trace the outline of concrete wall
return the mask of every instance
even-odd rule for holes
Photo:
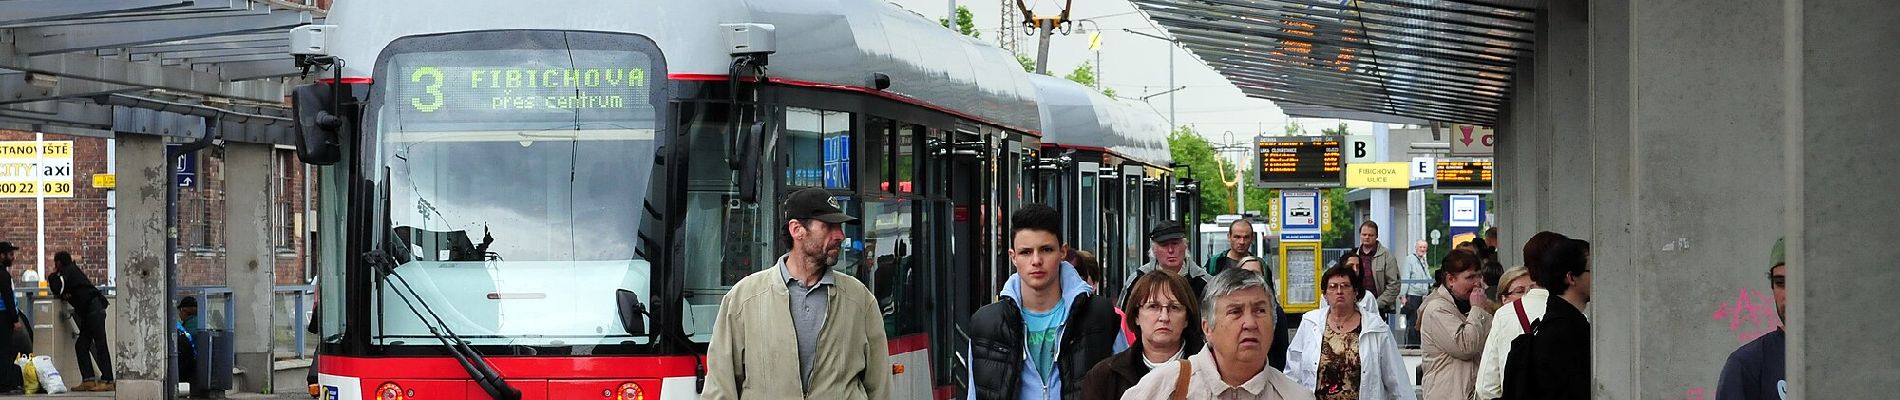
[[[1765,275],[1773,241],[1791,236],[1789,261],[1796,266],[1790,283],[1789,376],[1795,398],[1891,398],[1885,386],[1900,378],[1900,348],[1883,339],[1900,335],[1900,325],[1867,316],[1867,306],[1899,304],[1900,269],[1890,267],[1900,240],[1900,214],[1891,210],[1900,200],[1900,144],[1882,132],[1900,124],[1900,81],[1889,70],[1900,61],[1899,11],[1881,1],[1744,1],[1695,0],[1670,2],[1550,0],[1539,16],[1536,54],[1519,68],[1508,110],[1500,114],[1498,188],[1507,262],[1522,262],[1515,250],[1534,231],[1551,230],[1592,241],[1596,288],[1592,303],[1595,397],[1609,399],[1712,398],[1721,366],[1735,347],[1781,326]]]
[[[1900,260],[1900,211],[1900,141],[1893,140],[1892,129],[1900,123],[1900,79],[1892,72],[1900,60],[1900,10],[1887,0],[1804,0],[1789,3],[1792,26],[1785,27],[1788,39],[1802,44],[1783,55],[1801,67],[1785,75],[1795,90],[1784,98],[1792,116],[1784,142],[1790,162],[1788,230],[1794,239],[1789,242],[1791,323],[1788,341],[1788,377],[1792,387],[1791,398],[1832,399],[1895,398],[1892,387],[1900,379],[1900,347],[1891,340],[1900,336],[1900,324],[1878,316],[1900,302],[1900,292],[1893,289],[1900,276],[1894,260]]]

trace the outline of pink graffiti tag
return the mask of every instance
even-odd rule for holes
[[[1704,396],[1707,389],[1699,387],[1690,389],[1686,393],[1684,399],[1687,400],[1705,400]]]
[[[1712,319],[1716,321],[1728,321],[1728,330],[1735,335],[1738,343],[1745,343],[1780,328],[1780,322],[1769,293],[1765,292],[1753,292],[1742,288],[1733,304],[1720,304],[1712,314]]]

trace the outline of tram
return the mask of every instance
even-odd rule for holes
[[[825,188],[865,223],[850,227],[837,270],[857,277],[874,291],[885,311],[895,398],[957,398],[964,385],[960,330],[977,307],[990,302],[1011,270],[1004,251],[1007,213],[1037,198],[1064,206],[1076,197],[1046,197],[1034,171],[1059,159],[1084,160],[1064,168],[1117,168],[1118,185],[1099,193],[1124,217],[1096,222],[1122,229],[1075,239],[1080,247],[1139,238],[1138,223],[1181,216],[1171,204],[1195,204],[1170,188],[1172,171],[1150,142],[1138,156],[1111,146],[1093,156],[1067,151],[1093,149],[1080,138],[1069,147],[1044,141],[1044,132],[1085,132],[1045,116],[1037,83],[1006,52],[951,32],[914,13],[874,0],[698,1],[571,1],[554,4],[505,0],[345,1],[337,1],[324,24],[293,30],[293,55],[323,79],[293,92],[301,158],[319,167],[317,238],[311,250],[321,268],[319,390],[325,399],[648,399],[694,398],[703,386],[705,351],[720,298],[734,282],[769,265],[784,249],[775,221],[777,197],[800,188]],[[1135,257],[1114,266],[1133,270]]]

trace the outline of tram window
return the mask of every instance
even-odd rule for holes
[[[778,225],[771,222],[769,205],[775,201],[772,190],[760,190],[759,207],[732,207],[737,191],[733,173],[725,163],[731,129],[725,104],[683,103],[678,106],[679,118],[688,145],[686,199],[684,220],[693,222],[684,225],[681,237],[685,289],[693,295],[685,299],[683,318],[684,331],[696,341],[708,341],[720,299],[729,287],[750,274],[768,267],[775,261],[776,254],[770,254]],[[759,183],[763,187],[773,187],[769,178]]]
[[[897,130],[894,142],[895,150],[895,171],[897,186],[896,193],[916,193],[916,182],[918,167],[916,160],[917,139],[923,134],[924,128],[919,125],[900,125],[900,129]]]
[[[892,152],[890,148],[894,129],[893,122],[887,119],[870,117],[863,138],[863,152],[864,160],[862,174],[867,177],[866,182],[876,186],[866,189],[866,191],[891,192],[895,190],[890,174],[892,169],[890,157]]]
[[[786,112],[786,138],[789,154],[785,179],[790,186],[822,187],[840,189],[849,188],[851,183],[851,114],[842,112],[789,107]]]
[[[852,270],[854,276],[871,288],[884,315],[886,334],[893,339],[902,335],[921,331],[933,314],[926,300],[931,298],[928,292],[934,286],[929,284],[929,272],[923,269],[922,260],[918,255],[919,247],[916,241],[915,203],[906,199],[883,198],[865,201],[865,219],[861,226],[864,230],[861,256]]]

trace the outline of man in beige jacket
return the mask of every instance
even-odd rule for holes
[[[1203,297],[1203,329],[1206,333],[1209,349],[1179,361],[1158,365],[1120,397],[1126,399],[1302,400],[1315,398],[1313,393],[1279,371],[1266,365],[1277,318],[1272,293],[1259,274],[1235,268],[1223,271],[1209,282]]]
[[[1480,360],[1492,319],[1488,299],[1485,294],[1481,259],[1477,255],[1461,250],[1455,250],[1443,258],[1440,273],[1442,285],[1429,293],[1420,311],[1422,347],[1424,354],[1423,400],[1465,400],[1472,397]]]
[[[741,279],[722,299],[707,356],[707,383],[701,396],[705,399],[888,399],[891,370],[882,314],[873,294],[856,278],[830,270],[839,257],[844,225],[858,220],[843,213],[825,189],[805,189],[790,194],[782,206],[785,231],[792,247],[774,266]]]

